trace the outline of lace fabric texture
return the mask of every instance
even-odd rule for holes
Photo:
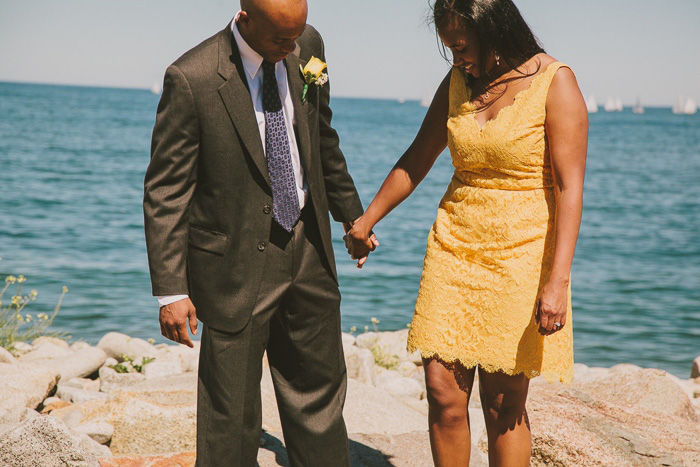
[[[553,259],[555,206],[552,171],[547,151],[544,122],[546,98],[554,73],[565,64],[556,61],[534,76],[528,87],[516,95],[514,102],[481,127],[476,119],[470,91],[461,72],[456,69],[452,71],[449,98],[448,141],[455,172],[439,207],[436,220],[430,232],[418,298],[408,340],[408,351],[420,350],[423,357],[437,357],[446,362],[458,362],[468,368],[479,366],[485,371],[524,374],[529,378],[542,375],[549,381],[570,382],[573,376],[573,344],[570,290],[567,323],[563,330],[546,337],[539,335],[534,313],[538,294],[548,279]]]

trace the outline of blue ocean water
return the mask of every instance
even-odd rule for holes
[[[94,344],[105,332],[116,331],[161,341],[155,300],[150,294],[141,209],[143,175],[148,163],[150,138],[158,97],[147,91],[0,83],[0,257],[0,274],[26,274],[26,290],[37,289],[40,295],[28,312],[51,311],[63,285],[69,288],[55,326]],[[629,112],[592,114],[583,224],[572,274],[576,362],[607,367],[622,362],[660,368],[686,378],[693,358],[700,355],[700,117],[673,115],[669,109],[651,108],[642,116]],[[403,329],[410,320],[419,282],[427,236],[453,168],[445,152],[415,194],[375,229],[382,245],[362,271],[345,255],[340,226],[333,227],[343,299],[343,329],[368,326],[372,317],[380,319],[379,330]],[[418,103],[334,98],[335,122],[352,173],[364,202],[368,204],[393,164],[411,142],[426,112]]]

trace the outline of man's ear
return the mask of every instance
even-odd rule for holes
[[[246,11],[241,11],[239,15],[238,21],[237,25],[238,24],[244,27],[248,27],[250,23],[251,20],[249,16]]]

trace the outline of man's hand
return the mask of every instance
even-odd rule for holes
[[[162,335],[168,339],[186,345],[191,348],[195,346],[190,339],[187,328],[187,322],[189,318],[189,327],[193,335],[197,335],[197,323],[196,310],[189,297],[188,298],[160,307],[160,313],[159,318]]]
[[[351,223],[342,223],[346,233],[344,240],[348,252],[352,258],[358,260],[357,268],[362,268],[366,261],[370,252],[374,251],[379,244],[375,234],[371,230],[364,232],[362,223],[360,222],[361,218]]]

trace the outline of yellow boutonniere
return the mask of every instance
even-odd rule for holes
[[[310,84],[314,84],[318,86],[323,86],[328,80],[328,75],[324,72],[328,65],[318,58],[312,56],[311,58],[304,68],[300,66],[301,72],[305,82],[302,97],[302,103],[305,102],[307,93]]]

